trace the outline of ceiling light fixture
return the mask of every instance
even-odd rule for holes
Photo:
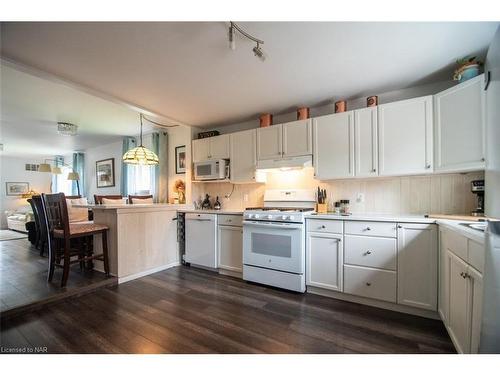
[[[237,31],[242,35],[248,39],[255,42],[256,46],[253,49],[254,55],[260,59],[261,61],[265,61],[266,56],[262,49],[261,49],[260,45],[264,44],[265,42],[249,34],[240,28],[236,23],[231,21],[230,24],[228,35],[229,42],[229,46],[231,50],[235,50],[236,48],[235,40],[236,32]]]
[[[65,122],[58,122],[57,125],[57,129],[59,134],[66,136],[76,136],[77,134],[78,127],[77,125]]]
[[[159,158],[154,152],[143,146],[143,119],[144,119],[160,127],[165,128],[175,127],[179,125],[167,125],[156,122],[147,118],[141,113],[140,116],[140,144],[139,146],[127,151],[122,158],[124,163],[129,164],[138,165],[136,164],[145,165],[159,165]]]

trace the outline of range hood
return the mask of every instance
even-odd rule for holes
[[[264,171],[268,170],[272,170],[295,169],[300,169],[312,166],[312,155],[306,156],[289,157],[277,159],[263,160],[257,161],[257,165],[256,169]]]

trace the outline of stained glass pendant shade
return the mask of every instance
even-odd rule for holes
[[[141,125],[140,136],[140,144],[139,146],[129,150],[124,154],[122,158],[124,163],[129,164],[151,165],[155,165],[159,164],[159,158],[154,152],[143,146],[142,141],[143,117],[140,113],[140,121]]]

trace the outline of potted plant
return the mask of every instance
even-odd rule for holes
[[[463,82],[479,75],[479,70],[483,63],[478,60],[476,56],[471,57],[467,57],[457,60],[456,63],[459,67],[454,71],[453,79],[458,81]]]

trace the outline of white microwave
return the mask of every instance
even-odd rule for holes
[[[223,180],[229,178],[229,161],[222,159],[217,160],[213,160],[200,162],[194,162],[194,179],[199,181],[204,180]]]

